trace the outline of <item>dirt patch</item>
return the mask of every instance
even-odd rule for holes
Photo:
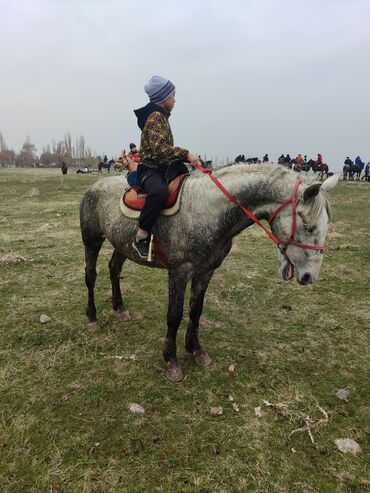
[[[32,197],[39,196],[40,194],[39,190],[38,189],[34,187],[35,188],[31,188],[27,195],[29,196],[27,197]]]
[[[13,263],[30,261],[31,259],[28,258],[15,252],[10,252],[5,254],[0,257],[0,264],[6,264]]]

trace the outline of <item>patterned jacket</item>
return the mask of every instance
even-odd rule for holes
[[[140,150],[140,163],[152,168],[166,166],[176,160],[187,161],[188,150],[174,146],[174,139],[168,119],[170,115],[170,112],[159,106],[153,103],[149,103],[146,107],[134,111],[138,119],[138,124],[142,131]]]

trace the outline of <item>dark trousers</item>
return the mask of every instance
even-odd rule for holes
[[[148,195],[144,206],[139,218],[139,227],[144,230],[150,232],[161,211],[165,206],[167,198],[167,190],[166,173],[164,169],[152,169],[139,165],[138,168],[138,178],[141,185],[141,189]]]

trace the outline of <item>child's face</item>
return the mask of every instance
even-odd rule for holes
[[[174,109],[175,101],[175,93],[174,93],[162,103],[163,107],[169,111],[172,111],[173,107]]]

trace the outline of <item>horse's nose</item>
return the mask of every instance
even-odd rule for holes
[[[306,273],[302,276],[301,283],[301,284],[305,284],[304,285],[312,283],[313,281],[312,277],[310,273]]]

